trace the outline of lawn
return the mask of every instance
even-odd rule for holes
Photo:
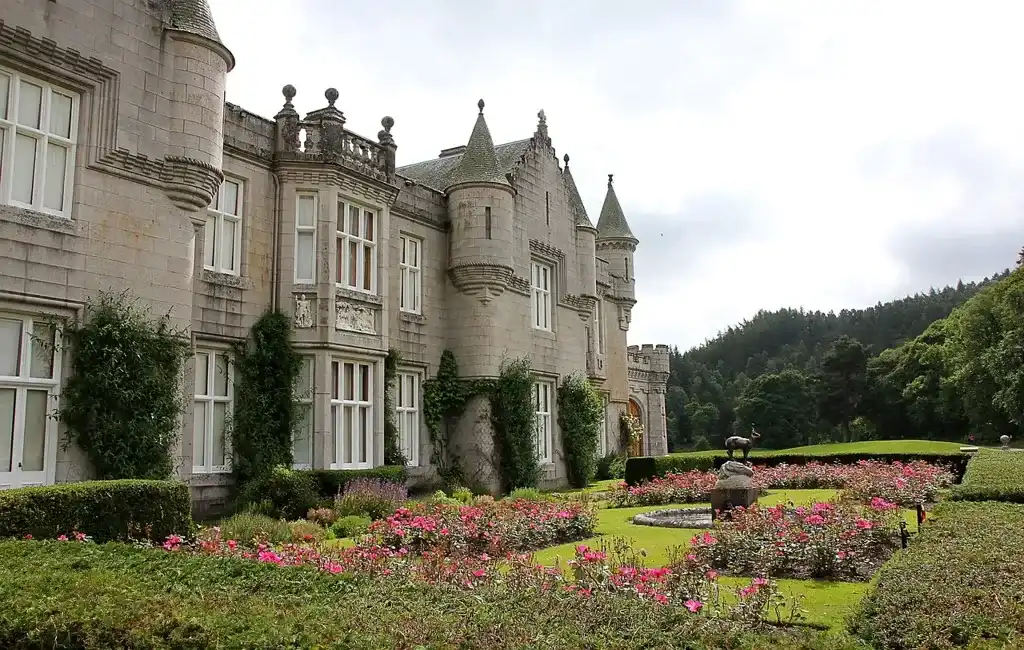
[[[751,457],[778,455],[826,456],[841,454],[933,454],[956,453],[962,445],[954,442],[919,440],[879,440],[848,443],[839,443],[805,446],[777,450],[771,449],[754,449],[751,453]],[[707,455],[709,451],[683,452],[669,455],[674,456]],[[709,450],[714,453],[719,450]]]

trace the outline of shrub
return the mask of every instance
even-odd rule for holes
[[[625,475],[625,469],[626,457],[622,454],[610,453],[598,460],[595,480],[623,479]]]
[[[356,537],[364,534],[368,531],[371,521],[368,517],[363,517],[355,515],[348,515],[350,516],[341,517],[334,522],[330,528],[337,538],[347,538]]]
[[[289,541],[296,543],[311,544],[319,543],[325,539],[327,531],[324,527],[312,522],[304,520],[299,520],[288,523],[291,535]]]
[[[405,486],[377,479],[367,478],[358,478],[347,483],[343,494],[336,499],[335,510],[339,516],[359,515],[369,517],[373,519],[380,519],[392,513],[406,501],[408,495]]]
[[[463,504],[469,504],[473,502],[474,496],[472,491],[468,488],[459,486],[451,490],[451,498],[457,502]]]
[[[491,417],[496,443],[499,453],[501,474],[505,490],[511,490],[521,487],[536,487],[540,471],[535,439],[533,392],[534,377],[529,358],[502,361],[499,376],[490,392]]]
[[[987,449],[981,449],[969,462],[962,483],[954,488],[952,496],[953,500],[974,501],[1000,501],[1024,503],[1024,453]]]
[[[609,507],[635,507],[649,505],[660,505],[676,503],[699,503],[709,501],[711,491],[717,481],[717,475],[711,472],[688,472],[684,474],[671,474],[634,486],[620,485],[609,493]]]
[[[706,436],[701,435],[696,438],[693,442],[692,449],[694,451],[707,451],[711,449],[711,445]]]
[[[86,533],[98,542],[113,540],[146,539],[162,541],[170,534],[191,534],[192,527],[190,490],[186,484],[171,481],[124,480],[71,483],[0,491],[0,538],[30,535],[38,539],[51,539],[77,531]]]
[[[324,527],[330,527],[338,517],[337,513],[331,508],[313,508],[307,514],[306,519]]]
[[[291,542],[293,538],[291,526],[284,520],[252,512],[243,512],[234,515],[222,521],[219,526],[219,535],[225,539],[231,539],[250,546],[256,546],[262,542],[277,544]],[[200,538],[208,538],[212,533],[213,529],[205,529],[200,533]]]
[[[508,495],[507,500],[516,500],[520,499],[537,501],[548,500],[548,497],[537,488],[518,488]]]
[[[569,482],[572,487],[584,488],[592,481],[596,473],[597,453],[600,444],[601,424],[604,417],[602,400],[585,376],[578,374],[570,374],[563,379],[557,389],[558,421],[561,432]]]
[[[350,481],[361,478],[373,478],[405,485],[407,477],[406,467],[402,466],[392,466],[388,465],[362,470],[308,470],[301,473],[308,475],[313,480],[319,495],[331,499],[342,493],[346,484]]]
[[[650,457],[631,457],[626,460],[625,465],[625,482],[630,485],[635,485],[663,474],[658,471],[657,463],[657,459]]]
[[[312,478],[308,473],[294,470],[284,467],[276,467],[271,470],[255,477],[244,485],[239,493],[237,504],[242,510],[254,504],[263,504],[261,512],[275,518],[298,519],[306,515],[308,511],[318,505],[319,498]]]
[[[69,441],[83,450],[100,479],[168,479],[172,472],[171,450],[178,436],[182,409],[181,381],[184,363],[191,351],[187,334],[171,329],[169,315],[151,321],[147,312],[123,294],[102,293],[97,300],[88,304],[84,323],[67,323],[62,330],[63,345],[71,348],[71,368],[63,387],[57,417],[67,428]]]
[[[851,628],[874,647],[886,649],[969,647],[1009,647],[1024,635],[1024,603],[1019,595],[1024,591],[1024,537],[1019,533],[1024,527],[1024,505],[991,502],[981,503],[942,502],[937,506],[934,520],[928,522],[907,551],[898,554],[879,571],[875,587],[866,597]]]

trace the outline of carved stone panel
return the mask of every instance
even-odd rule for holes
[[[295,329],[303,329],[312,328],[314,324],[313,314],[311,302],[305,294],[300,294],[295,297],[294,324]]]
[[[336,300],[335,329],[368,334],[376,334],[376,319],[375,310],[371,308],[353,304],[343,300]]]

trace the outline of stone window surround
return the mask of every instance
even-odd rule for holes
[[[606,329],[604,321],[605,314],[604,311],[604,302],[603,298],[599,296],[594,304],[594,336],[596,341],[595,352],[599,355],[604,355],[606,348]]]
[[[414,367],[403,366],[398,369],[394,391],[399,443],[402,453],[406,455],[407,461],[406,465],[410,467],[418,467],[421,463],[422,437],[423,428],[422,411],[422,389],[424,378],[424,370]],[[411,400],[407,380],[412,379]]]
[[[335,287],[349,291],[377,296],[379,291],[379,272],[381,235],[383,223],[383,210],[378,206],[338,193],[334,204],[336,240],[334,254],[336,267],[335,280]],[[361,263],[356,266],[356,278],[348,279],[345,272],[351,267],[342,264],[348,257],[351,243],[356,243]],[[360,212],[358,222],[358,234],[349,233],[347,229],[350,207],[356,207]],[[373,224],[371,236],[366,238],[366,223],[367,212],[373,215]],[[370,268],[369,290],[362,282],[366,268]],[[371,257],[368,267],[362,259],[368,246]],[[357,286],[351,286],[348,281],[354,281]],[[340,245],[343,240],[345,244],[343,250]]]
[[[399,296],[401,312],[413,315],[422,315],[423,263],[424,239],[400,230],[399,245],[402,249],[399,258],[399,279],[400,285]],[[412,306],[402,304],[406,296],[406,288],[411,289],[412,297]],[[410,249],[415,250],[416,264],[408,262]]]
[[[373,467],[376,447],[376,381],[380,363],[365,359],[341,355],[331,357],[330,377],[331,383],[330,389],[331,425],[330,430],[333,437],[334,458],[328,458],[328,469],[367,469]],[[369,426],[368,439],[361,442],[369,445],[369,449],[363,449],[365,461],[357,461],[356,432],[355,425],[351,419],[349,423],[352,428],[348,433],[351,438],[352,463],[339,462],[344,449],[345,428],[342,422],[345,407],[354,407],[353,416],[362,413]],[[362,367],[368,368],[368,393],[365,399],[358,395],[354,386],[352,399],[346,399],[344,382],[345,368],[347,364],[353,364],[353,382],[361,372]]]
[[[204,234],[203,269],[219,275],[241,277],[245,260],[243,245],[246,241],[245,234],[247,220],[245,216],[247,206],[249,205],[248,196],[250,185],[247,180],[239,176],[226,174],[225,179],[207,210],[206,227]],[[222,234],[223,224],[226,220],[233,222],[235,227],[234,240],[234,254],[230,267],[225,266],[222,257],[224,248]],[[235,215],[221,210],[225,187],[230,183],[237,184]],[[209,265],[206,258],[207,246],[214,257]],[[212,222],[217,226],[212,231],[208,228]],[[211,243],[210,236],[214,237]]]
[[[21,340],[19,345],[17,374],[0,378],[0,389],[13,389],[15,393],[15,416],[20,404],[23,413],[29,389],[47,390],[46,416],[43,434],[43,466],[28,483],[49,485],[55,482],[58,440],[58,422],[49,414],[58,407],[62,385],[62,357],[60,343],[60,327],[55,328],[53,343],[55,351],[52,358],[51,374],[49,378],[35,378],[23,375],[31,373],[29,368],[23,367],[31,363],[36,343],[32,330],[36,322],[57,321],[61,318],[70,315],[64,310],[56,310],[49,304],[34,308],[22,303],[0,300],[0,318],[21,321]],[[9,470],[14,470],[16,454],[14,448],[20,434],[24,444],[24,420],[20,424],[16,416],[12,421],[10,459],[12,467],[0,467],[0,483],[8,483],[1,476]],[[16,478],[12,472],[11,479]]]
[[[533,398],[535,410],[535,441],[538,461],[542,466],[554,464],[554,431],[555,415],[554,404],[556,397],[557,383],[554,378],[546,376],[535,376],[535,382],[533,388]],[[541,439],[543,435],[543,446]]]
[[[0,203],[64,219],[70,219],[72,210],[83,96],[81,90],[73,85],[51,80],[44,75],[23,72],[16,67],[3,64],[7,62],[0,58],[0,77],[7,80],[7,105],[0,108],[0,169],[9,170],[3,173],[0,185]],[[17,201],[12,197],[12,181],[15,163],[10,152],[15,146],[18,134],[28,135],[37,141],[32,187],[32,198],[29,203]],[[62,203],[60,210],[45,207],[46,162],[49,156],[48,144],[52,140],[67,150],[64,168]],[[36,129],[16,122],[18,105],[15,100],[20,91],[21,80],[42,87],[42,94],[40,100],[40,124]],[[69,122],[69,133],[67,137],[50,133],[49,123],[51,99],[54,93],[66,96],[71,100]]]
[[[192,439],[192,474],[197,475],[226,474],[231,473],[232,461],[232,453],[226,425],[234,406],[234,362],[230,347],[226,344],[208,340],[197,340],[192,358],[193,390]],[[212,437],[203,436],[204,452],[202,465],[196,465],[195,458],[196,431],[195,426],[195,405],[200,402],[207,403],[206,425],[212,427],[215,414],[213,404],[218,403],[226,404],[225,410],[226,414],[224,448],[225,463],[221,465],[212,465],[210,461],[213,447]],[[226,358],[227,383],[225,396],[217,396],[215,387],[216,358],[223,354]],[[207,354],[207,390],[201,396],[198,392],[199,388],[196,382],[200,354]],[[211,434],[213,429],[207,429]]]
[[[305,417],[309,420],[304,423],[308,428],[309,437],[306,444],[309,463],[294,462],[296,442],[296,432],[293,431],[293,469],[304,470],[313,468],[314,450],[314,435],[316,430],[315,403],[316,354],[302,354],[303,365],[300,371],[305,375],[305,379],[300,380],[300,385],[296,400],[299,412],[306,411]],[[308,381],[308,386],[302,385]]]
[[[318,191],[298,190],[295,192],[294,213],[294,228],[293,283],[297,285],[302,284],[315,285],[317,281],[317,235],[320,197]],[[312,237],[312,243],[308,252],[311,257],[309,261],[311,272],[309,277],[301,277],[299,273],[300,266],[299,261],[301,251],[300,242],[301,237]],[[308,225],[299,223],[300,207],[302,200],[312,198],[312,224]]]

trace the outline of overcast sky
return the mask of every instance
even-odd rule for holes
[[[282,106],[281,86],[296,85],[299,113],[323,107],[325,88],[337,87],[349,129],[374,137],[382,115],[392,115],[400,165],[435,157],[440,149],[466,143],[482,96],[496,143],[530,137],[543,107],[558,156],[569,152],[574,176],[595,223],[603,200],[607,173],[614,173],[618,197],[640,243],[635,261],[638,301],[629,343],[670,343],[686,350],[764,308],[797,307],[826,310],[865,306],[915,292],[983,277],[1013,265],[1024,242],[1024,37],[1024,2],[907,0],[518,0],[512,3],[487,0],[276,0],[210,0],[220,34],[238,61],[228,80],[228,100],[270,118]]]

